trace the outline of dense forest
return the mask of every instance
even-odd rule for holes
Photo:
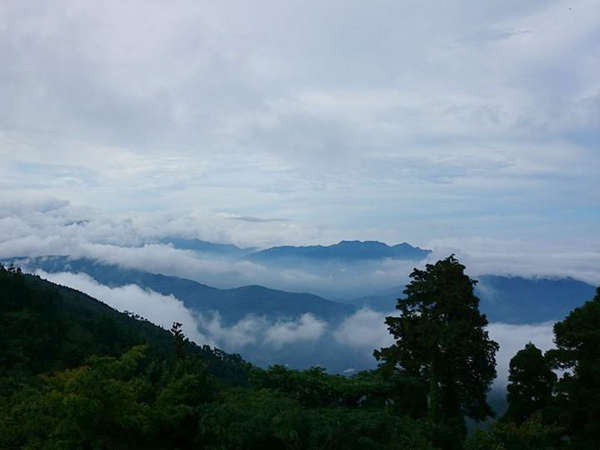
[[[388,348],[373,349],[380,368],[349,377],[330,374],[320,368],[299,371],[276,365],[264,370],[222,351],[190,342],[177,322],[167,331],[130,312],[119,312],[86,295],[21,272],[17,267],[0,268],[0,449],[117,449],[124,448],[289,449],[554,449],[598,449],[600,442],[600,287],[594,299],[584,302],[554,327],[556,348],[544,353],[529,343],[512,358],[507,392],[508,410],[503,417],[495,418],[486,398],[495,375],[496,344],[486,333],[487,320],[473,291],[476,282],[463,273],[465,268],[452,256],[411,274],[411,280],[397,306],[402,314],[385,321],[396,342]],[[467,433],[466,418],[487,424]]]

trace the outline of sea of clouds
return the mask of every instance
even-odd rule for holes
[[[600,249],[595,247],[596,243],[545,244],[518,240],[499,240],[481,238],[436,240],[418,245],[434,250],[426,260],[418,262],[387,259],[349,264],[301,264],[274,269],[256,262],[179,249],[158,242],[164,236],[181,236],[219,242],[229,242],[241,245],[264,245],[267,241],[257,235],[277,229],[273,234],[280,237],[278,244],[315,244],[310,233],[304,235],[295,229],[287,229],[288,223],[272,222],[232,221],[221,216],[202,219],[194,216],[172,217],[160,214],[142,214],[133,218],[108,215],[93,209],[75,207],[66,201],[47,199],[34,201],[4,202],[0,208],[0,258],[23,256],[68,255],[75,258],[84,257],[119,266],[186,278],[221,288],[257,284],[289,291],[310,292],[332,299],[355,298],[405,284],[412,269],[455,253],[472,277],[486,273],[528,276],[569,276],[594,284],[600,284]],[[349,236],[340,236],[324,243],[332,243]],[[257,241],[249,242],[247,236],[257,236]],[[290,241],[283,240],[288,234]]]
[[[396,314],[395,312],[383,313],[364,308],[347,317],[340,323],[334,325],[307,313],[294,320],[275,320],[250,314],[230,326],[224,325],[218,313],[210,314],[200,314],[186,308],[181,301],[171,295],[167,296],[132,285],[112,288],[100,284],[86,274],[62,273],[48,273],[37,271],[37,275],[56,283],[74,288],[102,301],[117,310],[134,312],[168,330],[174,321],[182,322],[185,335],[198,344],[215,346],[229,352],[241,354],[252,362],[257,361],[263,365],[275,363],[287,363],[298,368],[320,365],[340,373],[375,367],[376,362],[372,355],[373,350],[393,344],[393,340],[384,322],[386,316]],[[500,349],[496,356],[498,376],[493,386],[500,388],[506,384],[510,359],[530,341],[543,350],[551,349],[553,341],[552,323],[517,325],[492,322],[488,327],[489,336],[500,344]],[[338,353],[331,367],[328,363],[332,353]],[[264,354],[272,354],[272,359],[263,359]]]

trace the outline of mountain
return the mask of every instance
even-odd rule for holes
[[[481,300],[481,309],[489,314],[490,320],[509,323],[526,323],[561,320],[573,309],[580,306],[582,302],[593,299],[595,291],[595,287],[582,281],[571,278],[526,278],[515,276],[484,275],[479,277],[477,292]]]
[[[477,278],[476,294],[480,299],[480,309],[487,315],[490,322],[500,322],[516,324],[534,323],[561,320],[574,308],[580,306],[582,299],[590,299],[594,297],[595,287],[584,282],[571,278],[527,278],[515,276],[482,275]],[[365,306],[383,312],[389,312],[395,309],[396,299],[403,297],[404,287],[399,286],[352,300],[351,303],[359,307]]]
[[[350,377],[328,374],[318,367],[302,372],[278,365],[264,371],[245,362],[238,356],[190,343],[176,333],[171,333],[144,320],[119,312],[82,293],[15,270],[0,267],[0,448],[5,449],[168,449],[216,449],[311,448],[348,449],[368,448],[429,449],[427,429],[418,419],[425,414],[425,391],[417,378],[401,376],[388,381],[378,372],[362,372]]]
[[[241,248],[231,244],[224,244],[195,239],[190,239],[175,237],[166,237],[159,240],[159,242],[163,244],[169,244],[178,249],[191,250],[200,253],[205,253],[230,257],[242,257],[255,251],[255,248]]]
[[[18,263],[30,270],[40,269],[49,273],[62,272],[85,273],[101,284],[114,287],[132,284],[166,295],[172,295],[182,301],[187,308],[197,312],[207,312],[218,311],[225,324],[232,324],[250,314],[267,316],[272,319],[285,318],[296,318],[305,313],[310,313],[319,318],[329,321],[337,321],[355,311],[355,307],[348,304],[331,301],[312,294],[304,293],[293,293],[254,285],[228,289],[219,289],[186,279],[141,271],[103,263],[89,259],[71,259],[65,256],[50,256],[23,260]]]
[[[3,375],[20,374],[27,375],[64,369],[84,363],[90,355],[118,356],[135,345],[148,344],[154,356],[168,360],[174,360],[173,337],[169,331],[131,314],[122,313],[79,291],[52,283],[36,276],[8,271],[0,267],[0,366]],[[245,382],[245,370],[239,356],[227,354],[217,349],[211,349],[207,346],[200,347],[186,340],[185,351],[189,354],[201,357],[213,374],[232,381]]]
[[[249,254],[245,258],[258,262],[275,262],[300,259],[319,261],[340,260],[346,262],[373,260],[388,258],[404,260],[422,260],[430,254],[432,250],[426,250],[403,243],[392,246],[376,241],[342,241],[336,244],[328,246],[284,246],[274,247]]]

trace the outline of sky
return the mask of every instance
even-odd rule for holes
[[[65,235],[85,236],[86,242],[136,241],[140,234],[155,236],[173,234],[241,245],[328,244],[344,239],[373,239],[394,243],[405,241],[436,250],[464,250],[466,258],[532,273],[573,274],[599,283],[600,235],[600,1],[351,1],[178,1],[28,2],[5,0],[0,3],[0,113],[0,254],[8,239],[20,239],[15,251],[61,249]],[[78,221],[97,224],[83,234],[72,226]]]

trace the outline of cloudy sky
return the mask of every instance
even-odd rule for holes
[[[158,233],[178,232],[206,239],[249,245],[329,243],[342,239],[378,239],[393,243],[405,241],[430,247],[465,248],[507,256],[518,248],[547,262],[549,248],[565,253],[569,265],[598,259],[600,214],[600,8],[599,0],[463,2],[383,1],[179,1],[29,2],[5,0],[0,3],[0,189],[2,231],[37,225],[48,212],[69,208],[69,218],[119,222],[120,238],[135,226]],[[14,217],[28,217],[26,226]],[[94,233],[114,232],[100,227]]]

